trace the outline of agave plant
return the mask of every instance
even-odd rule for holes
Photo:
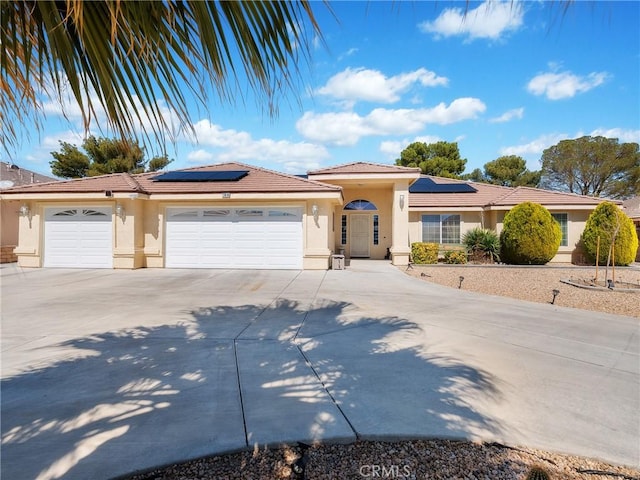
[[[500,261],[500,240],[498,234],[493,230],[477,227],[464,234],[462,241],[470,255],[474,259],[490,262]]]

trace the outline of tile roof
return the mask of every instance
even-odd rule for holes
[[[591,197],[568,193],[552,191],[536,188],[519,186],[514,188],[476,182],[468,182],[461,180],[430,176],[426,176],[435,182],[443,184],[450,183],[469,183],[478,191],[471,193],[409,193],[409,207],[477,207],[500,206],[512,206],[528,201],[542,204],[546,206],[557,205],[576,205],[595,206],[607,199]]]
[[[9,193],[78,193],[101,192],[105,191],[155,194],[224,193],[222,192],[239,193],[302,192],[341,191],[340,187],[329,185],[323,183],[240,163],[229,163],[183,169],[185,171],[205,171],[248,170],[249,174],[238,181],[224,182],[156,182],[152,180],[163,172],[152,172],[133,175],[126,173],[120,173],[62,181],[51,183],[14,187],[3,191],[3,194]]]
[[[222,164],[184,169],[184,171],[214,171],[237,170],[248,170],[249,174],[238,181],[224,182],[154,182],[153,177],[158,176],[159,172],[141,174],[134,176],[144,190],[152,194],[163,193],[221,193],[225,192],[238,193],[302,192],[327,191],[341,191],[340,187],[333,186],[319,182],[262,168],[234,162]]]
[[[364,162],[356,162],[310,171],[307,173],[310,175],[342,174],[361,173],[368,174],[377,173],[417,173],[421,170],[417,168],[392,165],[379,164]]]
[[[17,186],[33,184],[38,184],[47,182],[58,181],[56,178],[46,176],[20,167],[12,163],[0,162],[0,181],[9,183],[12,182],[13,186]],[[0,189],[3,189],[0,183]]]
[[[439,177],[423,175],[423,176],[431,179],[435,182],[440,184],[463,183],[470,183],[478,192],[464,193],[409,193],[409,207],[483,207],[489,204],[495,199],[507,194],[512,189],[505,187],[495,185],[457,180]]]

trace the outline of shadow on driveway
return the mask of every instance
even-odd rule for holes
[[[34,369],[2,380],[2,477],[16,479],[109,478],[170,463],[252,446],[297,441],[351,441],[356,438],[425,437],[474,438],[500,435],[501,426],[474,405],[496,402],[500,395],[491,375],[451,358],[428,353],[428,333],[405,319],[393,317],[370,318],[359,315],[353,304],[319,301],[311,305],[291,300],[281,300],[270,305],[216,306],[194,310],[188,322],[151,328],[131,328],[58,343],[57,348],[83,350],[86,356]]]

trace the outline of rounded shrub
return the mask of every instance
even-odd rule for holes
[[[503,229],[500,235],[502,260],[507,263],[525,265],[525,264],[538,265],[546,264],[555,256],[561,243],[562,235],[560,226],[547,209],[540,205],[529,201],[515,206],[504,216]]]
[[[638,244],[638,237],[632,220],[617,206],[611,202],[603,202],[592,212],[587,221],[582,236],[582,241],[588,260],[595,264],[598,247],[598,236],[600,239],[598,261],[598,265],[606,265],[609,257],[610,248],[615,235],[614,252],[616,265],[628,265],[635,260]]]

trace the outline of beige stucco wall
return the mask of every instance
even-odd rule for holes
[[[19,214],[20,202],[16,201],[2,200],[0,203],[0,262],[7,263],[17,261],[13,252],[14,248],[18,243],[18,234]]]

